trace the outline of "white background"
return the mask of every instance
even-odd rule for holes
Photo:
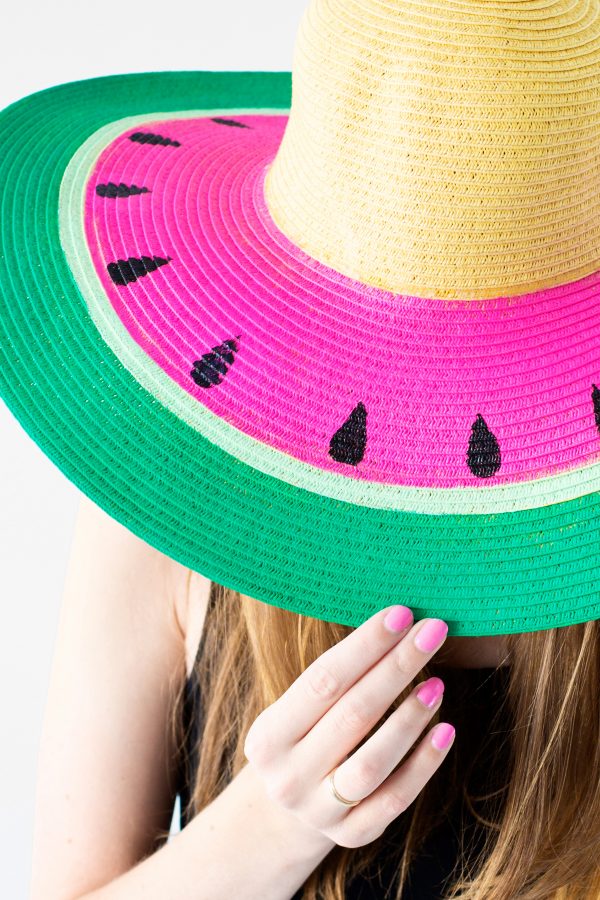
[[[0,695],[0,896],[9,900],[28,898],[37,754],[60,601],[79,492],[36,446],[0,399]],[[0,34],[0,109],[30,93],[60,83],[116,73],[168,70],[290,70],[296,30],[307,0],[227,0],[190,3],[181,0],[133,2],[129,0],[57,0],[49,3],[36,0],[3,4]]]

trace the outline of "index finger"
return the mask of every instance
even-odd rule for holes
[[[279,728],[270,732],[271,750],[287,747],[299,741],[347,690],[387,653],[407,632],[415,621],[412,612],[408,606],[394,605],[380,610],[312,662],[269,709],[277,718]]]

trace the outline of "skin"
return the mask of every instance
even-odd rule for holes
[[[336,843],[353,847],[372,840],[399,812],[399,802],[414,799],[451,749],[438,750],[431,744],[428,725],[441,700],[429,710],[412,694],[399,709],[400,742],[395,733],[382,734],[387,766],[402,757],[404,737],[423,735],[415,756],[399,779],[372,792],[372,797],[349,810],[333,801],[326,778],[313,768],[324,762],[326,747],[356,746],[362,731],[345,719],[350,732],[341,736],[339,719],[315,746],[312,739],[291,745],[258,769],[249,762],[218,797],[173,840],[156,850],[155,834],[170,827],[174,800],[172,771],[176,751],[166,726],[169,713],[169,689],[192,665],[202,632],[210,581],[196,574],[186,603],[188,570],[156,551],[82,495],[70,554],[48,691],[37,773],[31,900],[229,900],[245,884],[244,900],[287,900]],[[333,649],[344,703],[358,678],[358,697],[366,690],[366,705],[376,717],[431,655],[452,665],[494,665],[501,638],[450,638],[434,653],[416,652],[411,640],[421,624],[396,635],[383,630],[383,609]],[[276,709],[266,733],[266,747],[297,724],[309,709],[304,692],[296,687]],[[349,759],[336,774],[337,788],[351,797],[360,786],[360,773]],[[291,809],[272,795],[285,786],[280,775],[288,773],[288,786],[302,788]],[[316,725],[334,698],[312,697]],[[319,828],[325,817],[334,815],[337,823],[326,822],[327,835]],[[305,687],[312,673],[304,674],[299,688]],[[366,654],[362,644],[366,636],[370,648]]]

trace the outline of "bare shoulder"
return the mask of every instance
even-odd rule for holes
[[[175,797],[176,744],[170,727],[172,703],[184,671],[184,640],[190,604],[180,592],[187,570],[137,536],[84,495],[80,498],[61,601],[38,763],[31,894],[32,900],[73,897],[119,876],[155,849],[156,835],[169,830]]]
[[[202,574],[187,567],[150,545],[108,514],[83,493],[80,499],[77,528],[79,532],[86,531],[93,532],[95,544],[100,541],[111,546],[102,548],[113,559],[120,553],[129,563],[128,569],[138,578],[149,577],[155,584],[157,576],[161,579],[163,600],[167,605],[168,614],[185,644],[186,674],[190,673],[201,637],[210,591],[211,581]]]

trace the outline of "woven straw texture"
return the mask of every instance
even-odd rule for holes
[[[103,508],[154,547],[221,583],[293,611],[355,626],[389,602],[407,602],[417,616],[443,616],[452,635],[505,633],[564,625],[600,616],[600,588],[597,559],[600,542],[600,423],[594,417],[599,372],[597,274],[509,300],[500,295],[489,304],[464,298],[458,303],[395,294],[334,269],[286,237],[271,214],[263,189],[291,112],[291,73],[192,72],[117,76],[72,83],[27,97],[0,114],[1,254],[9,263],[0,274],[0,393],[18,421],[66,476]],[[526,387],[511,343],[507,357],[508,386],[485,374],[495,392],[484,411],[500,440],[484,427],[476,402],[484,397],[459,388],[470,369],[484,374],[485,364],[471,354],[472,341],[488,342],[499,311],[534,349],[531,364],[554,380],[543,396],[546,421],[517,413],[542,395],[531,378]],[[425,408],[432,386],[405,343],[410,327],[415,328],[415,351],[449,348],[449,372],[426,439],[401,444],[414,414],[426,422]],[[361,344],[360,318],[396,340],[382,369],[398,369],[391,383],[373,384],[373,347]],[[460,460],[450,454],[434,473],[418,460],[461,427]],[[537,429],[545,429],[542,452],[534,442],[519,453],[498,453]],[[212,357],[212,384],[198,362],[225,337],[240,339]],[[360,455],[356,436],[364,436],[365,412],[378,453]],[[174,366],[187,336],[187,384],[178,384]],[[322,381],[324,368],[337,351],[339,380]],[[340,428],[343,408],[356,413],[349,426]],[[573,348],[562,367],[557,358],[563,348]],[[403,410],[397,391],[415,403]]]
[[[485,298],[518,294],[574,280],[600,268],[600,154],[600,9],[598,0],[323,0],[312,0],[300,22],[293,59],[292,114],[280,151],[267,180],[266,193],[273,218],[283,232],[311,256],[364,283],[422,297]]]

